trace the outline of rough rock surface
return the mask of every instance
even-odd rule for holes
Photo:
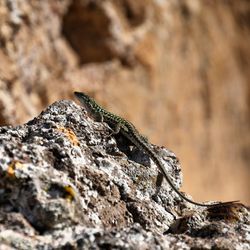
[[[250,225],[249,210],[244,205],[239,204],[228,207],[201,209],[182,201],[165,183],[158,197],[154,197],[157,168],[144,153],[137,150],[118,134],[116,137],[110,136],[110,128],[104,123],[98,123],[89,118],[85,110],[71,101],[58,101],[50,106],[37,117],[25,124],[16,127],[8,126],[0,127],[0,249],[192,249],[196,248],[203,249],[250,249]],[[158,154],[177,187],[181,186],[181,176],[179,163],[173,152],[166,149],[154,146],[154,150]]]

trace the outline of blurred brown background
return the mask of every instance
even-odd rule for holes
[[[239,199],[246,203],[250,203],[250,171],[249,167],[250,151],[250,0],[167,0],[68,0],[54,1],[2,0],[0,4],[0,125],[25,123],[39,114],[41,110],[56,100],[73,98],[72,94],[73,90],[84,91],[93,96],[108,109],[125,117],[136,125],[141,132],[149,137],[151,142],[165,146],[176,153],[182,165],[184,180],[183,189],[196,200],[230,200]]]

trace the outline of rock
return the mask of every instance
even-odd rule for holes
[[[157,199],[154,197],[157,168],[144,153],[134,148],[120,135],[110,136],[110,130],[107,124],[93,121],[87,114],[85,110],[71,101],[62,100],[55,103],[50,106],[37,117],[23,125],[0,127],[0,249],[125,249],[157,249],[161,247],[165,249],[201,248],[246,249],[249,245],[249,209],[241,204],[218,208],[202,209],[186,203],[179,198],[165,182]],[[180,188],[181,182],[180,165],[174,153],[164,148],[153,146],[155,151],[161,158],[164,165],[171,176],[175,185]]]

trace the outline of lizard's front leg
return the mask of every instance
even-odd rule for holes
[[[99,122],[103,122],[104,120],[104,119],[103,115],[99,112],[100,113],[95,113],[94,116],[95,121]]]

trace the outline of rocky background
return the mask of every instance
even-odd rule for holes
[[[0,5],[0,125],[21,124],[38,115],[42,109],[59,99],[72,99],[73,90],[84,91],[93,96],[108,109],[125,117],[134,123],[139,130],[157,145],[164,145],[176,153],[182,164],[184,179],[183,189],[197,200],[230,200],[239,199],[246,203],[250,202],[249,180],[250,176],[249,164],[250,156],[250,46],[250,2],[246,0],[203,1],[199,0],[112,0],[73,0],[55,1],[1,0]]]

